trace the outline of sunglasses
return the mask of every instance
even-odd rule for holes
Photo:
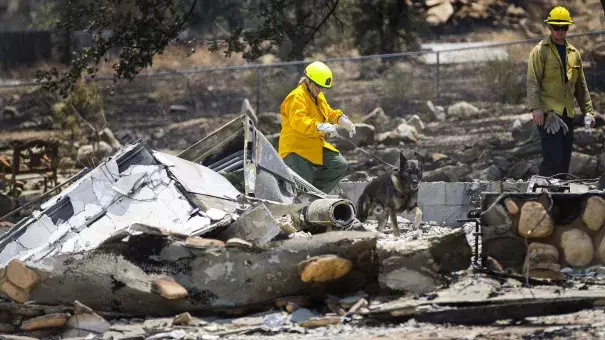
[[[555,31],[567,31],[569,27],[567,25],[559,26],[550,25],[551,29]]]

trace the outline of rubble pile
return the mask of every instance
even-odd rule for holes
[[[473,222],[456,229],[425,221],[417,230],[406,218],[397,219],[403,235],[395,238],[390,230],[378,233],[374,220],[362,225],[355,218],[355,208],[347,198],[322,193],[289,169],[251,117],[242,115],[175,155],[150,149],[141,143],[126,143],[94,168],[82,170],[71,182],[0,236],[0,329],[3,333],[32,337],[131,339],[179,339],[190,338],[213,339],[281,333],[304,334],[335,334],[382,322],[425,322],[435,324],[489,324],[497,321],[576,312],[592,307],[605,297],[598,284],[578,287],[570,280],[564,293],[544,279],[580,276],[588,264],[598,264],[600,242],[605,204],[599,194],[557,199],[545,193],[532,200],[523,195],[484,200],[481,221],[485,226],[478,235]],[[361,131],[374,131],[384,142],[383,133],[403,135],[424,125],[419,116],[390,120],[379,108],[365,118]],[[514,273],[515,265],[529,268],[532,287],[526,287],[528,279]],[[527,252],[512,245],[528,233],[532,237]],[[578,226],[568,228],[556,218],[575,215]],[[472,255],[482,255],[483,269],[472,265]],[[374,139],[362,133],[354,141],[360,145]],[[376,330],[380,335],[397,330]],[[557,276],[540,275],[549,271]]]
[[[70,336],[99,335],[126,329],[107,323],[117,317],[164,317],[178,315],[171,325],[193,322],[189,315],[242,315],[277,307],[288,313],[273,316],[272,328],[282,324],[286,315],[300,327],[316,327],[337,323],[367,310],[371,295],[402,292],[424,293],[447,284],[450,273],[470,268],[471,248],[463,230],[442,230],[436,233],[424,228],[403,239],[379,242],[378,233],[355,222],[353,205],[347,199],[326,195],[289,170],[251,119],[242,115],[177,155],[151,150],[139,143],[126,144],[94,168],[82,170],[63,190],[44,202],[30,215],[22,219],[0,238],[0,296],[13,303],[3,304],[7,332],[36,336],[40,334]],[[330,309],[321,313],[306,311],[302,307],[317,305]],[[171,329],[167,337],[184,335],[185,329]]]

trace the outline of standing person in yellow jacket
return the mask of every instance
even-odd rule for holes
[[[282,124],[278,150],[280,156],[291,169],[312,185],[326,193],[330,193],[344,176],[348,166],[346,161],[336,148],[324,140],[326,135],[337,136],[336,125],[341,125],[348,131],[351,137],[355,132],[355,128],[353,124],[341,110],[331,108],[327,102],[323,91],[332,87],[333,81],[332,71],[322,62],[316,61],[306,66],[304,75],[295,89],[289,93],[281,105],[280,111]]]
[[[573,143],[574,99],[576,99],[587,124],[591,128],[595,123],[590,96],[584,74],[580,52],[565,39],[569,26],[574,23],[569,12],[565,7],[557,6],[549,14],[545,22],[549,27],[550,35],[535,46],[530,53],[527,72],[527,95],[528,107],[532,114],[540,136],[542,148],[542,162],[538,175],[551,176],[568,173],[570,164]]]

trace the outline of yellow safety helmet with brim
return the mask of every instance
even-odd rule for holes
[[[544,22],[550,25],[556,25],[560,26],[565,25],[570,25],[574,23],[571,17],[570,13],[566,8],[561,6],[557,6],[550,11],[548,18]]]
[[[332,86],[333,78],[332,73],[329,67],[322,62],[316,61],[310,64],[306,67],[304,72],[307,77],[317,85],[324,88],[331,88]]]

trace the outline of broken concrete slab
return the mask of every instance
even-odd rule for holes
[[[240,218],[224,230],[219,236],[219,238],[225,241],[234,237],[243,239],[251,242],[257,245],[265,245],[283,232],[275,220],[270,211],[263,202],[253,207],[251,207],[240,215]]]
[[[105,244],[97,249],[76,254],[62,254],[26,264],[40,272],[40,282],[31,289],[29,298],[37,303],[65,305],[77,300],[95,310],[126,313],[136,315],[172,315],[182,312],[219,311],[272,303],[279,297],[295,295],[316,290],[335,289],[341,293],[348,290],[355,292],[377,279],[375,255],[377,233],[340,231],[321,234],[306,238],[274,242],[263,248],[228,248],[194,249],[164,237],[149,235],[130,236],[127,241]],[[351,272],[341,278],[325,283],[308,283],[301,281],[297,264],[308,258],[327,254],[334,254],[347,259],[353,264]],[[177,283],[190,293],[182,299],[168,300],[152,292],[153,281],[170,274]],[[241,294],[242,289],[248,293]]]
[[[191,315],[187,312],[186,312],[178,315],[173,318],[172,323],[174,325],[188,325],[192,323],[193,321],[193,319]]]
[[[67,320],[66,324],[69,328],[101,334],[109,330],[110,324],[105,319],[94,313],[84,313],[80,314],[73,315]]]
[[[597,287],[593,287],[586,290],[563,290],[556,286],[542,286],[522,287],[520,281],[513,285],[502,284],[496,279],[471,275],[462,275],[460,279],[448,288],[429,295],[404,297],[381,304],[372,306],[370,310],[362,314],[376,319],[402,322],[413,318],[418,321],[437,323],[466,324],[488,324],[500,320],[512,319],[517,320],[534,316],[564,314],[595,307],[601,304],[605,296],[605,292]]]
[[[382,288],[397,291],[407,291],[415,293],[423,293],[439,287],[446,282],[442,274],[466,269],[470,266],[472,251],[463,230],[454,230],[449,233],[419,241],[379,244],[377,251],[378,259],[380,264],[379,281]]]

